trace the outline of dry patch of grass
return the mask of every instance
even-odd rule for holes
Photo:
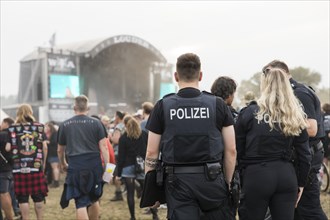
[[[114,197],[114,186],[108,184],[104,186],[104,193],[101,199],[101,213],[100,220],[125,220],[130,218],[130,217],[126,200],[118,202],[110,202],[110,198]],[[75,207],[74,202],[75,201],[71,200],[69,206],[65,209],[61,209],[59,202],[63,187],[57,188],[50,188],[50,191],[46,201],[44,220],[71,220],[75,219]],[[322,205],[325,212],[330,220],[330,194],[326,193],[321,193],[321,199]],[[136,205],[135,212],[137,220],[151,220],[153,216],[144,214],[144,209],[139,209],[139,199],[136,198]],[[36,219],[31,198],[30,201],[30,219],[32,220]],[[158,212],[160,219],[166,219],[166,209],[159,209],[159,212]]]

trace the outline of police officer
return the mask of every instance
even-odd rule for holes
[[[238,112],[233,108],[232,104],[234,99],[237,86],[236,82],[231,78],[226,76],[221,76],[216,79],[212,85],[211,89],[211,93],[222,98],[225,102],[230,110],[235,121],[238,115]]]
[[[199,90],[199,82],[202,78],[201,65],[199,57],[191,53],[181,55],[177,60],[176,71],[174,75],[180,89],[178,93],[168,95],[157,102],[147,124],[149,135],[146,158],[146,172],[155,168],[160,153],[165,168],[165,189],[168,212],[167,218],[172,220],[181,219],[200,219],[201,214],[207,219],[226,219],[229,212],[227,194],[234,170],[236,158],[235,139],[232,116],[223,100],[213,95]]]
[[[293,220],[295,204],[303,192],[303,188],[306,182],[310,166],[311,156],[308,145],[308,137],[306,129],[307,125],[305,121],[304,113],[293,93],[285,73],[279,69],[272,69],[261,75],[261,95],[256,104],[251,104],[241,110],[235,125],[238,161],[242,171],[242,195],[239,210],[239,214],[240,220],[263,220],[269,205],[273,220]],[[299,175],[295,175],[295,170],[293,165],[290,160],[292,153],[292,145],[297,153],[298,167]]]
[[[235,122],[236,122],[238,114],[238,113],[232,105],[234,99],[237,86],[236,82],[231,78],[227,76],[219,76],[214,82],[211,87],[211,93],[217,96],[222,98],[227,105],[232,115]],[[230,205],[232,210],[232,214],[231,219],[235,220],[237,218],[235,218],[239,202],[240,187],[240,183],[239,172],[237,163],[236,161],[236,165],[234,174],[231,187],[230,198]]]
[[[288,66],[283,62],[278,60],[274,60],[265,66],[262,70],[266,70],[268,68],[279,68],[283,70],[288,76],[295,95],[299,99],[303,106],[304,110],[307,115],[307,120],[308,126],[307,130],[309,137],[309,145],[313,156],[312,159],[312,167],[309,176],[309,181],[305,187],[304,192],[295,213],[295,220],[328,220],[321,206],[320,199],[320,186],[318,181],[317,174],[319,172],[323,158],[324,151],[322,143],[320,140],[325,134],[324,132],[323,121],[320,102],[314,91],[310,88],[294,80],[290,74]]]

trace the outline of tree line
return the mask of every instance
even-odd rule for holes
[[[311,71],[309,68],[301,67],[297,67],[289,70],[293,78],[297,81],[313,88],[318,96],[322,104],[325,103],[330,103],[330,94],[329,87],[324,87],[320,88],[318,85],[321,81],[322,79],[321,74],[315,71]],[[239,100],[243,100],[244,96],[248,91],[252,91],[256,96],[257,97],[259,97],[260,93],[260,80],[261,72],[256,72],[252,77],[247,80],[242,80],[237,89],[237,99]]]

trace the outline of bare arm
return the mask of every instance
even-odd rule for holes
[[[224,170],[226,181],[229,184],[231,182],[235,167],[236,161],[236,152],[235,135],[233,126],[231,125],[232,126],[223,127],[222,130],[222,134],[224,142]]]
[[[146,154],[145,165],[145,173],[146,173],[151,170],[155,170],[159,155],[159,151],[161,135],[149,131],[148,138],[147,150]]]
[[[118,144],[119,142],[119,138],[121,137],[121,133],[117,128],[113,133],[111,138],[112,144]]]
[[[311,137],[315,137],[317,133],[318,129],[317,125],[317,121],[314,119],[309,118],[308,120],[307,118],[307,123],[308,127],[307,128],[308,136]]]
[[[7,142],[5,148],[6,151],[9,152],[11,148],[11,144]]]
[[[105,167],[108,162],[109,164],[109,153],[107,144],[106,139],[107,138],[104,138],[99,141],[99,146],[102,156],[102,157],[104,161],[104,162]]]
[[[43,163],[43,171],[44,173],[46,168],[46,164],[48,153],[48,147],[47,142],[46,140],[42,142],[43,148],[43,160],[44,158]]]
[[[60,166],[61,170],[66,171],[67,171],[68,164],[67,163],[65,159],[65,147],[67,146],[58,144],[58,148],[57,150]]]

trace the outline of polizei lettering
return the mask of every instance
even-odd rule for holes
[[[174,118],[181,119],[202,119],[209,118],[209,108],[203,107],[193,107],[191,108],[186,108],[170,109],[170,120],[173,120]]]

